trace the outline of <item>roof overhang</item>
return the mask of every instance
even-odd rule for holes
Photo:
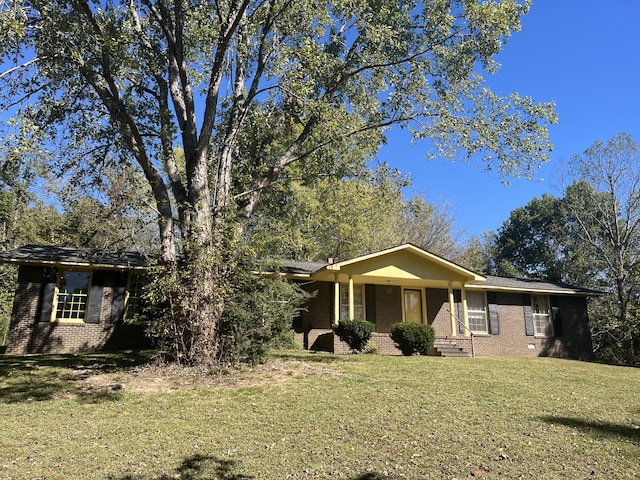
[[[488,276],[486,283],[465,285],[465,289],[474,290],[519,293],[527,293],[557,295],[594,296],[606,295],[606,292],[598,291],[566,284],[537,279],[506,277]]]
[[[149,269],[148,261],[145,255],[134,252],[121,252],[105,250],[33,245],[28,245],[9,252],[0,252],[0,262],[17,265],[36,266],[71,269],[91,269],[125,271],[138,271],[143,272]]]
[[[335,263],[290,262],[284,265],[281,274],[288,278],[303,281],[317,281],[347,283],[350,278],[358,284],[400,285],[405,287],[462,288],[471,290],[560,295],[594,296],[606,293],[565,284],[536,279],[483,276],[436,255],[409,244],[405,244],[378,252]]]

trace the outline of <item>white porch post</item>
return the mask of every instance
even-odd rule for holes
[[[334,315],[333,324],[336,325],[339,323],[340,317],[340,285],[339,280],[337,272],[334,277]]]
[[[465,327],[464,330],[463,335],[468,337],[469,333],[468,314],[466,296],[466,291],[463,285],[461,289],[461,293],[462,311],[463,317],[462,321]]]
[[[456,335],[457,329],[457,325],[455,313],[455,302],[452,283],[450,282],[448,286],[448,294],[449,310],[450,318],[451,336]]]
[[[354,318],[354,286],[353,277],[351,274],[349,277],[349,286],[348,299],[349,301],[348,306],[349,320],[353,320]]]

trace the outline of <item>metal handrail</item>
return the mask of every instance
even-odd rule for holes
[[[458,317],[457,315],[453,314],[452,315],[453,317],[459,325],[461,325],[465,330],[469,332],[471,341],[471,354],[472,358],[475,358],[474,345],[474,333],[470,330],[468,326],[463,323]]]

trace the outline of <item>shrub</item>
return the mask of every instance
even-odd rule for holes
[[[4,345],[9,327],[13,304],[15,288],[17,277],[17,267],[10,265],[3,265],[0,269],[0,348]]]
[[[426,324],[408,323],[394,323],[391,328],[391,337],[401,351],[403,355],[408,356],[416,354],[424,355],[428,355],[435,341],[435,332],[432,326]]]
[[[334,328],[334,333],[354,351],[358,352],[362,352],[370,338],[375,328],[373,323],[363,320],[341,320]]]
[[[258,267],[247,258],[242,258],[243,262],[236,261],[224,279],[223,288],[219,288],[219,296],[216,300],[224,303],[224,310],[217,324],[215,334],[216,343],[211,353],[207,352],[209,362],[221,366],[233,366],[241,364],[256,364],[264,361],[270,348],[292,347],[294,341],[293,320],[309,297],[297,284],[283,280],[279,275],[272,278],[254,274],[258,271],[278,271],[274,269]],[[197,330],[200,324],[176,324],[171,307],[173,299],[179,297],[187,284],[183,278],[194,273],[186,267],[173,272],[158,267],[158,272],[148,290],[148,308],[145,313],[155,320],[148,325],[148,334],[156,340],[166,359],[184,364],[198,363],[199,359],[194,360],[187,355],[194,350],[187,342],[197,335],[203,336],[203,330]]]
[[[369,354],[377,354],[378,352],[378,345],[373,341],[369,341],[364,348],[362,352],[362,353]]]

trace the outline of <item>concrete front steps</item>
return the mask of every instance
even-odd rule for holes
[[[433,348],[432,354],[436,356],[448,357],[471,358],[471,353],[460,347],[454,342],[450,340],[442,339],[436,339],[434,343]]]

